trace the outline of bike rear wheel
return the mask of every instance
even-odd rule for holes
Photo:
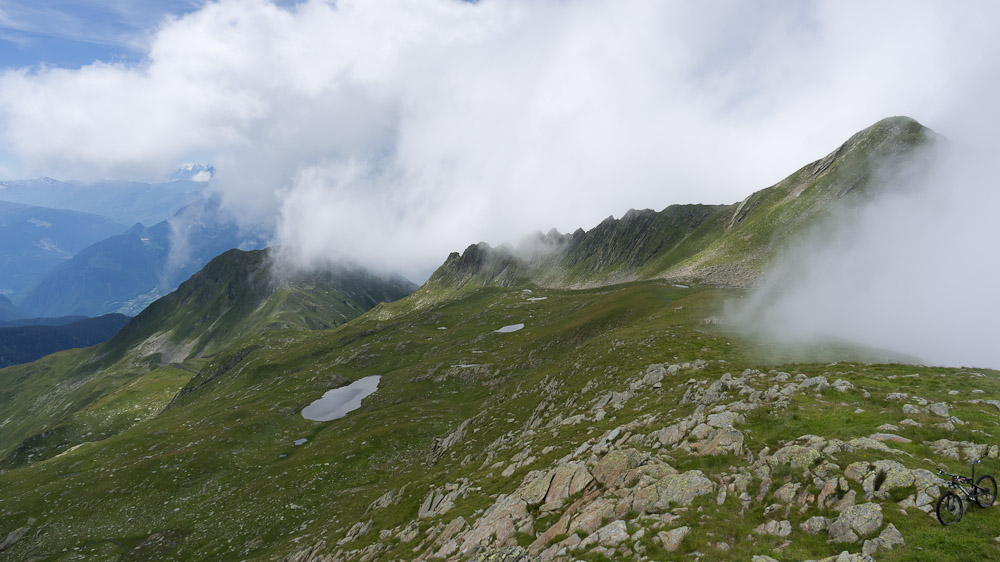
[[[989,475],[984,475],[977,480],[976,485],[977,489],[975,498],[978,505],[983,508],[990,507],[996,499],[997,491],[997,484],[993,477]]]
[[[964,506],[960,497],[949,490],[939,498],[936,508],[936,515],[941,524],[946,526],[958,523],[964,514]]]

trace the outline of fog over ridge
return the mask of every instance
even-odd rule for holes
[[[535,231],[590,229],[610,214],[680,203],[734,203],[827,153],[859,130],[889,115],[908,115],[982,156],[996,154],[1000,76],[999,4],[992,2],[735,1],[707,4],[629,0],[484,0],[474,3],[451,0],[309,0],[278,5],[268,0],[217,0],[185,16],[166,19],[147,36],[148,54],[138,63],[100,62],[79,69],[7,67],[0,72],[0,177],[126,178],[163,176],[183,161],[215,164],[210,189],[248,232],[273,231],[285,263],[303,267],[343,260],[422,281],[450,254],[482,240],[496,246]],[[771,325],[842,335],[895,349],[925,351],[929,361],[991,363],[988,317],[999,311],[988,282],[996,277],[995,226],[988,214],[998,201],[985,157],[966,161],[952,155],[910,195],[895,194],[859,212],[853,227],[829,232],[800,249],[796,269],[750,307]],[[172,258],[183,260],[183,244]]]
[[[759,286],[738,302],[730,303],[726,319],[751,336],[792,344],[810,344],[826,341],[847,341],[899,353],[935,365],[1000,368],[1000,346],[996,346],[996,321],[1000,314],[1000,299],[996,284],[1000,271],[995,214],[1000,205],[1000,185],[996,179],[991,154],[943,140],[898,173],[882,178],[881,196],[856,208],[841,209],[786,248]]]
[[[672,203],[733,203],[824,153],[856,131],[888,115],[908,113],[934,128],[983,128],[970,114],[969,91],[984,101],[993,88],[997,35],[981,23],[1000,10],[990,2],[969,3],[965,12],[945,3],[733,2],[720,9],[680,2],[530,1],[387,0],[378,2],[309,0],[289,6],[262,0],[219,0],[183,17],[166,19],[149,38],[149,54],[140,64],[98,63],[76,70],[54,68],[8,69],[0,73],[1,176],[144,177],[162,174],[184,161],[213,162],[217,170],[212,186],[243,222],[275,228],[277,244],[290,249],[301,263],[342,255],[422,279],[450,252],[482,239],[496,245],[535,230],[591,228],[609,214],[620,216],[631,207],[661,209]]]

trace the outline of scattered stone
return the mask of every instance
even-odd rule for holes
[[[798,445],[790,445],[782,448],[777,451],[766,460],[770,466],[774,467],[786,464],[790,464],[793,469],[803,469],[811,466],[823,455],[814,449]]]
[[[855,388],[855,386],[851,383],[842,379],[838,379],[831,385],[834,389],[840,392],[846,392]]]
[[[800,528],[808,534],[817,534],[821,531],[827,530],[832,522],[828,518],[820,516],[814,516],[800,524]]]
[[[758,526],[754,531],[756,534],[783,537],[788,536],[791,532],[791,523],[787,520],[777,521],[773,520]]]
[[[929,404],[928,408],[930,412],[945,418],[949,417],[950,404],[943,402]]]
[[[594,533],[599,544],[606,546],[616,546],[623,541],[628,540],[629,538],[625,522],[621,520],[617,520],[603,527]],[[581,545],[582,548],[587,541],[586,538]]]
[[[819,392],[831,387],[825,376],[819,375],[814,377],[805,379],[800,383],[799,388],[803,390],[815,389],[815,391]]]
[[[871,439],[881,442],[885,442],[887,441],[904,444],[913,442],[909,439],[892,433],[875,433],[870,436]]]
[[[800,483],[794,482],[789,482],[784,485],[775,492],[775,497],[780,501],[787,504],[792,502],[801,485]]]
[[[692,450],[696,451],[698,455],[703,456],[729,454],[740,455],[743,451],[744,437],[743,433],[731,426],[716,429],[706,440],[692,445]]]

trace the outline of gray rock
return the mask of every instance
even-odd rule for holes
[[[481,553],[470,559],[466,562],[540,562],[539,558],[531,556],[527,551],[520,547],[504,547],[506,548],[494,549]]]
[[[787,520],[777,521],[773,520],[758,526],[754,531],[756,534],[783,537],[788,536],[791,532],[791,523]]]
[[[949,418],[949,414],[950,404],[943,402],[929,404],[928,408],[930,412],[942,417]]]
[[[832,542],[856,542],[859,536],[863,537],[872,535],[881,527],[884,520],[880,504],[867,503],[846,507],[835,521],[830,525],[829,532]]]
[[[684,526],[672,530],[668,532],[658,532],[657,537],[663,545],[665,550],[669,552],[674,552],[678,550],[682,541],[690,531],[690,527]]]
[[[711,414],[707,417],[707,424],[715,428],[721,428],[745,423],[745,417],[741,414],[730,411],[724,411],[719,413]]]
[[[2,543],[0,543],[0,552],[1,552],[9,548],[23,538],[26,533],[30,530],[30,526],[25,526],[10,532]]]
[[[634,492],[632,503],[632,509],[638,512],[653,513],[660,513],[669,509],[671,505],[678,505],[685,506],[690,505],[696,497],[714,493],[716,485],[700,471],[694,470],[679,474],[667,475],[648,486],[641,488]]]
[[[606,546],[615,546],[629,538],[625,522],[621,520],[617,520],[596,531],[597,540],[600,544]]]
[[[821,516],[814,516],[800,524],[800,528],[808,534],[817,534],[821,531],[827,530],[831,523],[829,519]]]
[[[819,375],[803,380],[800,384],[800,389],[805,390],[813,389],[818,392],[831,387],[825,376]]]
[[[784,503],[791,503],[802,484],[795,482],[789,482],[784,485],[775,492],[775,497],[780,501]]]
[[[832,385],[834,389],[840,392],[845,392],[851,390],[856,387],[851,383],[842,379],[837,379]]]

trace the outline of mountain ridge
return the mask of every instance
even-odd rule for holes
[[[427,302],[461,291],[466,284],[474,286],[511,286],[523,282],[549,288],[586,288],[644,279],[665,279],[680,283],[696,283],[722,287],[745,288],[752,286],[787,241],[828,214],[836,205],[859,205],[877,195],[870,192],[905,166],[917,160],[925,148],[941,139],[938,135],[909,117],[891,117],[880,121],[855,134],[829,154],[806,165],[773,186],[752,193],[742,201],[729,205],[672,205],[660,211],[630,209],[620,220],[609,217],[589,231],[577,230],[573,235],[562,235],[553,230],[544,235],[539,232],[531,240],[544,250],[538,252],[505,246],[494,248],[484,242],[471,245],[462,253],[452,253],[432,275],[425,288],[421,289]]]
[[[400,278],[385,279],[357,267],[273,278],[271,252],[263,250],[245,251],[232,249],[220,255],[170,294],[154,302],[102,344],[89,348],[64,351],[27,364],[0,369],[0,403],[17,407],[11,411],[0,406],[0,417],[7,417],[10,426],[0,434],[0,467],[19,466],[52,456],[75,440],[85,440],[86,434],[107,438],[162,410],[211,357],[225,350],[228,345],[272,331],[329,329],[341,325],[374,306],[379,299],[399,299],[414,289],[411,283]]]
[[[829,210],[831,200],[857,204],[879,195],[880,158],[902,164],[928,135],[908,121],[889,121],[772,187],[729,207],[635,212],[603,224],[594,234],[548,232],[516,249],[472,245],[419,291],[326,330],[284,329],[273,308],[231,305],[230,293],[254,303],[272,288],[254,276],[266,255],[226,254],[174,298],[154,307],[116,342],[132,378],[98,395],[88,412],[41,426],[6,459],[0,477],[0,523],[9,556],[24,560],[43,553],[55,560],[279,560],[283,562],[418,561],[590,562],[704,559],[716,562],[895,562],[930,559],[946,562],[996,558],[994,510],[971,507],[961,524],[943,528],[933,516],[936,499],[947,487],[932,470],[967,471],[967,460],[986,459],[978,474],[999,459],[997,416],[1000,372],[896,363],[888,351],[824,347],[793,363],[769,357],[761,345],[713,321],[738,289],[657,278],[669,267],[693,267],[737,281],[765,266],[772,242],[796,233]],[[0,452],[23,416],[6,408],[13,402],[53,411],[81,399],[58,384],[78,381],[87,374],[66,370],[47,393],[16,398],[9,383],[45,376],[45,365],[79,363],[85,351],[53,355],[27,367],[0,370]],[[302,409],[348,382],[379,376],[378,389],[344,417],[321,423],[303,418]],[[325,294],[305,285],[292,306],[301,311]],[[560,282],[595,283],[589,288],[546,287],[534,282],[548,275]],[[537,250],[554,246],[571,267]]]

